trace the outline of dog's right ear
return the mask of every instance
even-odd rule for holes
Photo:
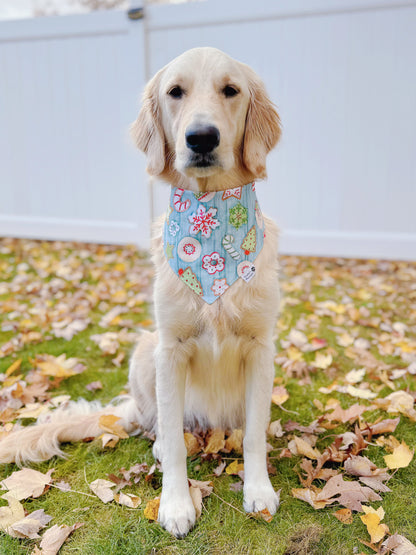
[[[147,155],[148,164],[147,169],[148,173],[155,176],[159,175],[164,171],[166,160],[166,141],[161,121],[160,108],[158,98],[158,94],[161,72],[159,72],[152,78],[146,86],[143,94],[142,107],[136,120],[132,125],[130,129],[131,135],[137,147]]]

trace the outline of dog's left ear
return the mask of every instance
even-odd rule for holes
[[[254,72],[250,71],[249,82],[250,99],[246,119],[243,147],[243,162],[247,169],[258,178],[262,178],[266,177],[266,156],[274,147],[277,143],[281,135],[281,129],[280,118],[273,104],[268,97],[264,85]]]
[[[142,101],[142,107],[136,120],[131,126],[130,131],[133,139],[137,147],[147,155],[147,170],[150,175],[160,175],[164,170],[166,162],[166,141],[161,121],[160,110],[158,96],[161,72],[158,72],[149,82],[145,88]]]

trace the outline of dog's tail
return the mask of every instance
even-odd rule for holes
[[[118,399],[118,403],[102,407],[100,403],[96,401],[90,403],[82,399],[76,402],[72,401],[50,413],[41,416],[35,425],[20,428],[0,440],[0,463],[9,463],[14,462],[20,466],[25,463],[45,461],[55,456],[66,457],[60,448],[60,443],[81,441],[86,438],[95,438],[102,434],[104,430],[99,425],[99,420],[102,415],[110,414],[121,417],[117,424],[121,425],[128,434],[133,435],[141,431],[139,424],[140,415],[133,397],[125,395]]]

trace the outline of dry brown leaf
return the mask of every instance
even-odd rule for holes
[[[25,512],[23,506],[15,497],[6,494],[2,497],[7,500],[9,506],[0,507],[0,529],[8,533],[7,530],[16,522],[22,520],[25,516]]]
[[[281,425],[281,420],[279,419],[270,423],[267,431],[270,436],[277,438],[284,436],[284,432]]]
[[[204,498],[208,496],[212,493],[213,489],[213,485],[211,481],[200,481],[192,479],[188,479],[189,484],[191,487],[198,488],[201,492],[202,498]]]
[[[33,469],[24,468],[21,470],[13,472],[10,476],[1,482],[2,489],[6,489],[9,491],[1,497],[5,498],[9,495],[18,500],[29,498],[29,497],[36,498],[43,494],[45,487],[53,481],[51,475],[55,469],[51,469],[45,474]]]
[[[120,492],[119,494],[115,493],[114,496],[114,500],[121,505],[127,506],[127,507],[136,509],[141,503],[141,501],[140,497],[130,493],[126,493]]]
[[[356,481],[344,481],[342,475],[338,475],[329,479],[328,481],[320,493],[316,496],[316,501],[324,501],[328,504],[336,502],[345,507],[349,508],[353,511],[361,511],[362,507],[361,502],[366,501],[377,501],[382,500],[380,496],[368,487],[362,486]]]
[[[196,487],[190,486],[189,488],[189,492],[195,509],[196,519],[197,519],[201,516],[202,510],[202,496],[201,491],[200,489]]]
[[[403,536],[398,534],[394,534],[384,541],[382,544],[380,554],[384,555],[391,552],[391,555],[416,555],[416,546]]]
[[[97,479],[88,485],[95,495],[101,499],[104,503],[108,503],[114,499],[114,493],[111,488],[115,487],[116,484],[108,480],[102,479]]]
[[[315,487],[314,489],[308,488],[292,488],[291,492],[294,497],[303,501],[305,501],[310,504],[313,508],[318,509],[324,508],[328,504],[330,504],[330,502],[326,500],[318,500],[317,498],[319,494],[323,491]]]
[[[353,520],[352,511],[348,508],[344,508],[336,511],[337,512],[332,513],[339,521],[345,524],[352,524]]]
[[[50,528],[43,534],[42,539],[40,543],[40,547],[42,551],[38,552],[44,555],[56,555],[65,541],[73,531],[79,528],[84,525],[84,523],[78,522],[71,526],[63,525],[55,525]]]
[[[332,413],[324,415],[327,420],[332,421],[339,421],[343,423],[352,422],[358,418],[364,412],[370,408],[356,403],[347,409],[342,409],[340,405],[337,405]]]
[[[257,512],[251,513],[250,512],[250,516],[266,521],[268,523],[270,523],[272,521],[273,517],[267,508]]]

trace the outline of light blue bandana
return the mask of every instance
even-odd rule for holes
[[[217,192],[198,193],[178,188],[172,188],[169,208],[164,227],[164,252],[170,266],[177,276],[197,294],[210,304],[217,300],[239,277],[248,283],[255,273],[254,261],[263,247],[264,233],[264,223],[261,211],[257,200],[254,182],[244,186]]]

